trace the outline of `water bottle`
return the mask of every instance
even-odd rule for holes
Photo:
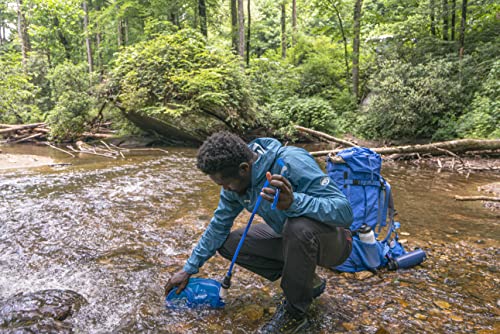
[[[403,269],[410,268],[414,266],[419,264],[425,260],[426,256],[425,252],[419,248],[411,252],[402,255],[396,258],[390,260],[387,267],[391,270]]]
[[[375,235],[372,228],[368,225],[366,224],[362,224],[358,230],[358,234],[360,239],[363,243],[370,244],[374,244],[376,241]]]
[[[360,245],[361,245],[363,262],[371,269],[377,269],[381,264],[381,260],[379,252],[379,248],[377,246],[377,241],[373,230],[369,225],[363,224],[358,230],[358,235],[361,242]]]

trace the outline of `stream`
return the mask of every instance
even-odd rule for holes
[[[34,154],[51,157],[58,162],[72,165],[0,170],[0,333],[14,333],[18,328],[44,331],[86,333],[253,333],[269,319],[275,309],[279,291],[279,282],[270,283],[241,268],[235,271],[226,307],[222,310],[174,311],[164,308],[163,287],[171,274],[182,266],[207,225],[218,202],[219,188],[195,168],[196,149],[167,147],[168,154],[154,151],[130,154],[124,159],[110,159],[88,155],[72,158],[47,147],[28,146],[1,147],[4,153]],[[429,257],[422,265],[410,269],[395,271],[382,270],[377,274],[342,274],[319,268],[316,273],[327,279],[327,291],[312,305],[310,333],[500,333],[499,213],[483,207],[481,202],[458,202],[453,195],[476,196],[478,186],[500,181],[500,175],[491,173],[463,175],[413,167],[404,164],[388,163],[383,166],[383,175],[392,186],[401,235],[407,249],[422,247]],[[217,255],[205,264],[197,276],[221,279],[230,263]],[[50,300],[36,304],[27,294],[47,290],[72,290],[65,295],[49,295]],[[59,307],[65,303],[79,304],[57,315],[47,306],[54,301]],[[243,227],[250,215],[242,213],[234,225]],[[11,299],[23,292],[25,298]]]

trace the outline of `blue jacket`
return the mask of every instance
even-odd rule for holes
[[[197,273],[199,268],[222,246],[230,232],[234,220],[245,207],[251,213],[266,179],[265,175],[268,170],[273,174],[279,174],[281,169],[276,160],[281,157],[287,167],[286,176],[292,185],[294,193],[294,200],[291,206],[286,210],[271,210],[271,203],[263,200],[257,213],[276,233],[281,234],[284,225],[287,218],[304,216],[326,224],[348,228],[354,219],[349,202],[335,184],[320,168],[312,156],[303,149],[295,147],[283,147],[279,141],[271,138],[260,138],[250,143],[249,147],[259,155],[252,167],[251,185],[245,195],[241,196],[234,192],[221,189],[219,204],[210,223],[184,266],[185,271],[192,274]]]

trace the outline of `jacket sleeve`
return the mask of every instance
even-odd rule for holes
[[[344,227],[349,227],[353,220],[352,210],[349,201],[330,178],[320,168],[312,156],[302,149],[294,149],[292,154],[286,154],[284,160],[288,168],[288,173],[287,177],[291,182],[294,192],[294,200],[291,206],[284,212],[287,217],[297,217],[304,216],[326,224]]]
[[[242,210],[243,206],[238,201],[234,199],[222,189],[218,206],[214,213],[214,215],[198,243],[193,250],[183,269],[190,274],[194,274],[198,272],[200,267],[211,257],[215,254],[216,250],[222,246],[230,232],[230,231],[235,219]]]

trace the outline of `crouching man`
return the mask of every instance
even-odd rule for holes
[[[187,284],[190,276],[198,272],[199,268],[217,251],[226,259],[231,260],[236,249],[244,228],[231,231],[234,220],[243,209],[252,211],[259,195],[264,198],[257,213],[266,223],[251,226],[236,262],[241,266],[271,281],[281,278],[283,297],[272,319],[260,329],[260,333],[296,333],[308,326],[307,311],[312,301],[324,291],[327,282],[316,275],[315,270],[317,265],[329,268],[341,264],[350,255],[352,244],[351,233],[348,229],[353,219],[352,211],[348,200],[317,164],[312,156],[304,150],[296,147],[283,147],[279,141],[269,138],[261,138],[247,144],[236,135],[226,132],[220,132],[209,137],[200,148],[197,157],[197,167],[222,187],[218,206],[210,223],[183,268],[172,276],[165,286],[165,294],[176,286],[182,291]],[[277,188],[280,192],[276,210],[270,209]],[[272,186],[262,189],[267,178]],[[285,163],[286,169],[278,164],[278,157]],[[279,175],[282,170],[287,170],[283,175]]]

